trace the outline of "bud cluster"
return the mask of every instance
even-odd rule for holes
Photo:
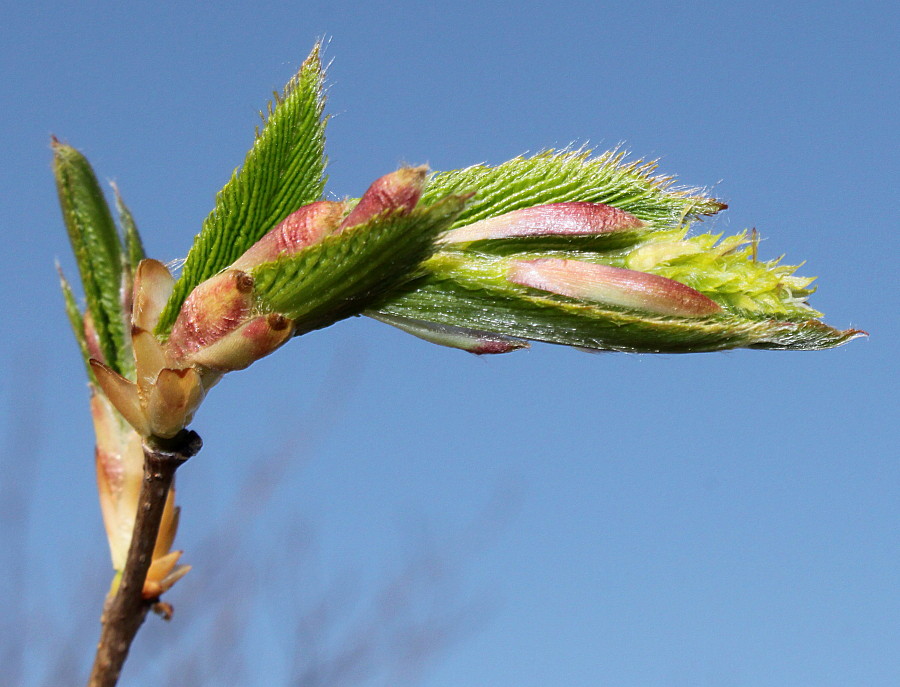
[[[173,437],[190,422],[208,390],[226,372],[242,369],[277,349],[294,334],[295,321],[271,308],[255,291],[254,271],[259,267],[294,255],[322,241],[388,213],[409,214],[420,199],[426,168],[404,168],[376,180],[352,210],[349,202],[319,201],[299,208],[274,227],[228,267],[196,286],[184,301],[167,340],[163,342],[153,333],[176,283],[165,265],[149,258],[139,262],[134,278],[131,336],[137,379],[131,382],[96,357],[89,361],[98,382],[110,401],[141,436]]]

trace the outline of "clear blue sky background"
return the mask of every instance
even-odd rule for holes
[[[416,3],[387,3],[5,3],[0,30],[2,149],[0,227],[6,248],[2,285],[2,487],[26,493],[27,524],[3,530],[8,541],[28,547],[23,565],[11,563],[4,592],[22,622],[0,627],[28,641],[22,684],[38,684],[49,659],[67,651],[86,673],[109,569],[93,478],[92,441],[82,369],[64,317],[52,261],[74,274],[49,172],[51,132],[86,152],[101,178],[117,180],[153,256],[165,261],[184,256],[213,199],[250,144],[259,108],[295,71],[317,37],[329,36],[330,192],[358,196],[371,180],[407,161],[447,169],[585,141],[602,150],[623,143],[636,157],[655,158],[684,184],[709,187],[732,208],[712,225],[727,233],[757,226],[765,258],[783,254],[821,281],[812,302],[834,326],[867,328],[872,338],[822,353],[736,352],[690,356],[589,355],[548,345],[486,360],[435,347],[368,320],[354,320],[308,336],[217,387],[195,421],[206,446],[178,477],[184,520],[178,542],[196,569],[172,593],[176,617],[168,627],[152,617],[139,640],[127,685],[196,684],[164,673],[169,655],[222,653],[229,645],[254,668],[232,673],[234,685],[287,685],[291,658],[342,643],[340,628],[296,633],[297,613],[285,594],[300,594],[305,609],[325,597],[350,629],[386,582],[415,588],[400,633],[384,642],[369,668],[387,685],[403,631],[420,622],[425,645],[449,616],[453,629],[420,676],[425,686],[890,686],[900,684],[900,462],[898,458],[898,15],[892,2]],[[233,605],[250,638],[230,639],[226,623],[192,624],[191,615],[209,603]],[[281,465],[274,495],[238,507],[234,501],[271,465]],[[372,643],[388,623],[396,597],[376,605]],[[428,578],[403,566],[436,560]],[[246,557],[221,563],[236,541]]]

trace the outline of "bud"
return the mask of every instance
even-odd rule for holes
[[[408,215],[415,207],[421,197],[427,172],[427,166],[405,167],[382,177],[373,182],[352,211],[340,224],[339,231],[361,224],[378,215],[396,211]]]
[[[578,299],[603,303],[614,306],[664,315],[680,317],[705,317],[722,313],[722,308],[717,303],[701,293],[677,281],[656,275],[632,270],[574,260],[548,258],[524,261],[512,261],[507,278],[513,283]]]
[[[140,436],[130,427],[122,422],[115,409],[104,395],[95,391],[91,396],[90,405],[96,438],[96,462],[99,499],[114,569],[120,572],[124,569],[137,511],[143,472],[144,454]],[[190,566],[177,566],[181,551],[170,552],[177,529],[179,510],[175,505],[175,487],[169,491],[164,508],[159,532],[152,556],[152,561],[143,589],[143,598],[155,598],[168,589],[190,570]]]
[[[270,313],[252,319],[208,346],[200,349],[186,358],[187,362],[217,371],[222,372],[244,369],[257,360],[273,352],[292,336],[294,330],[293,321],[278,314]]]
[[[94,390],[90,398],[90,407],[96,439],[95,458],[99,499],[104,523],[109,543],[113,567],[118,571],[124,568],[136,513],[143,470],[144,457],[140,435],[130,426],[122,421],[113,405],[104,394]]]
[[[253,278],[244,271],[228,269],[199,284],[184,302],[172,330],[168,343],[168,351],[173,359],[180,360],[215,342],[244,323],[250,315],[253,303]]]
[[[633,215],[619,209],[599,203],[579,202],[563,202],[525,208],[479,221],[449,232],[442,237],[441,243],[465,243],[482,240],[550,236],[596,236],[619,232],[639,230],[646,227],[645,223]]]
[[[319,201],[302,207],[287,217],[252,246],[231,265],[231,269],[248,271],[259,264],[276,260],[280,256],[291,255],[308,246],[317,243],[338,227],[346,210],[346,202]]]
[[[447,347],[463,350],[477,355],[506,353],[530,347],[529,343],[524,340],[489,332],[382,314],[369,314],[375,319],[395,327],[426,341]]]

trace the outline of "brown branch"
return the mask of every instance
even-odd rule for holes
[[[143,588],[158,533],[167,495],[178,467],[201,449],[202,443],[199,436],[193,431],[183,430],[170,440],[151,439],[144,443],[144,474],[134,528],[125,566],[117,592],[103,613],[101,634],[88,687],[115,687],[132,642],[148,611],[157,600],[143,598]]]

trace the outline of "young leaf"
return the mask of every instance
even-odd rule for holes
[[[91,316],[102,354],[108,366],[119,372],[127,372],[128,362],[127,343],[121,294],[123,274],[120,240],[110,211],[92,168],[84,156],[73,148],[54,139],[52,143],[54,171],[63,217],[77,262],[85,296],[88,312]]]
[[[132,214],[124,202],[117,186],[113,182],[112,187],[114,192],[116,207],[118,213],[120,226],[123,232],[125,257],[133,276],[139,262],[146,257],[141,238]]]
[[[468,197],[450,196],[428,207],[418,207],[410,213],[398,212],[379,215],[364,223],[327,237],[291,256],[261,265],[253,271],[255,296],[261,301],[263,309],[276,312],[296,321],[298,334],[326,326],[340,319],[359,313],[386,293],[415,276],[421,262],[432,254],[436,236],[451,225],[465,206]]]
[[[452,193],[476,192],[477,196],[454,224],[454,228],[523,208],[545,204],[575,201],[601,203],[618,208],[658,227],[681,223],[685,220],[719,212],[725,205],[705,195],[698,189],[674,189],[672,177],[654,176],[657,163],[639,161],[627,162],[622,151],[612,150],[592,159],[590,150],[562,151],[549,150],[528,158],[521,156],[496,166],[476,165],[465,169],[435,173],[430,181],[425,196],[426,202]]]
[[[84,331],[84,320],[70,285],[64,275],[59,265],[57,263],[57,269],[60,281],[60,285],[64,299],[66,313],[83,359],[88,375],[89,379],[93,380],[93,373],[89,364],[90,354]]]
[[[751,318],[728,315],[699,318],[668,317],[611,308],[596,303],[580,302],[547,294],[516,292],[512,289],[467,288],[456,282],[429,276],[414,283],[405,292],[377,305],[373,310],[376,314],[423,320],[439,324],[489,331],[508,336],[592,349],[631,352],[673,353],[711,351],[742,347],[790,350],[812,350],[835,347],[862,334],[856,330],[836,330],[815,319],[797,323],[769,318]]]
[[[325,180],[324,132],[327,118],[323,117],[324,98],[322,92],[324,75],[319,53],[320,46],[316,45],[295,76],[269,106],[262,130],[257,130],[255,141],[241,168],[218,194],[215,207],[205,221],[186,259],[181,276],[159,322],[156,332],[164,336],[169,332],[187,295],[200,283],[233,262],[272,227],[299,207],[317,200],[323,192]]]

